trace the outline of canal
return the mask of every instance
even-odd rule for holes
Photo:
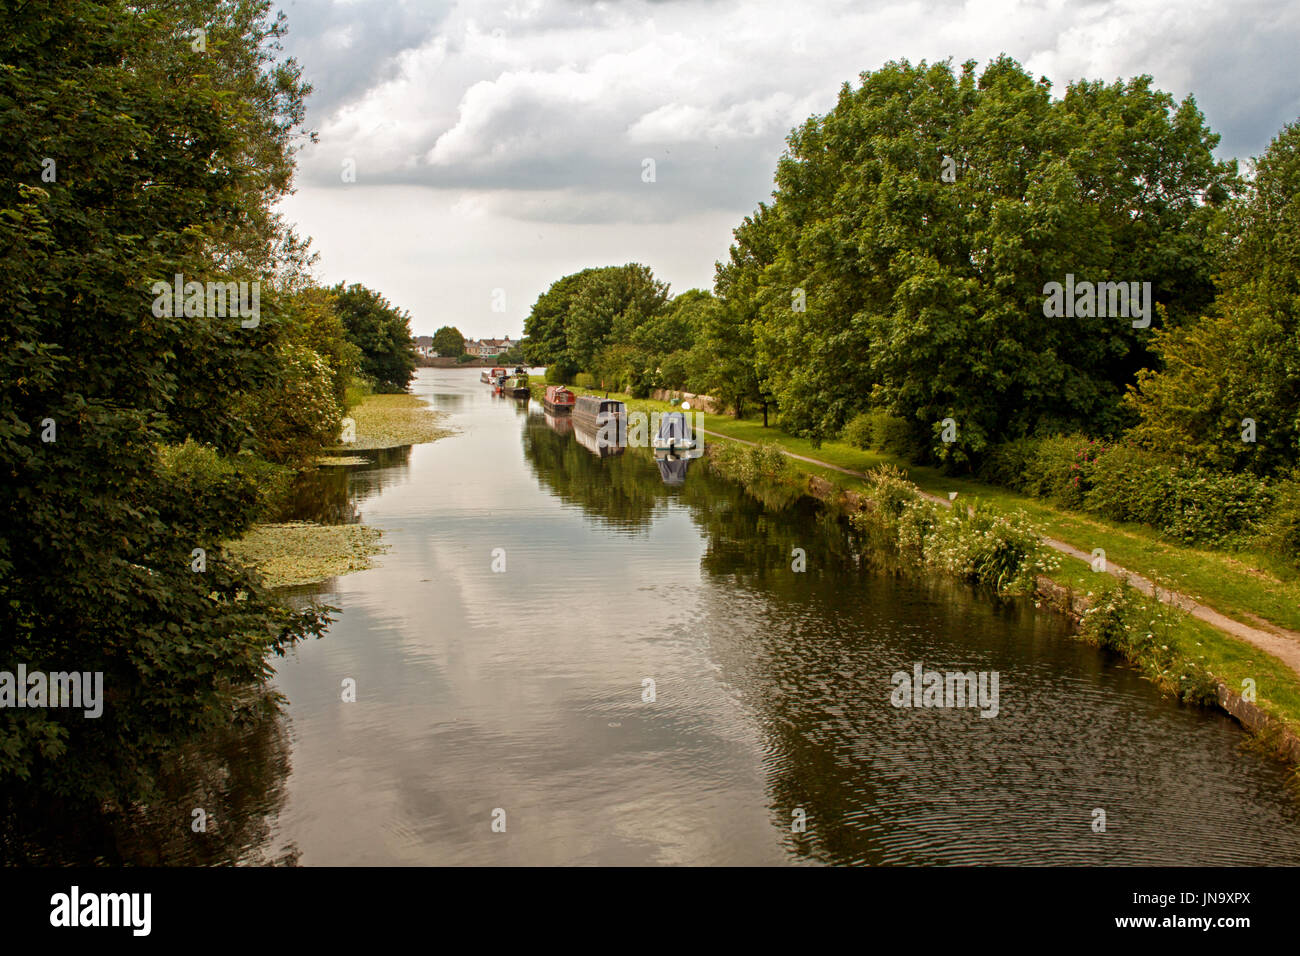
[[[548,424],[538,407],[492,397],[474,370],[421,369],[412,389],[448,415],[456,436],[378,455],[372,465],[337,471],[301,503],[304,513],[384,528],[388,551],[374,568],[293,592],[342,609],[328,634],[277,661],[276,688],[288,699],[283,715],[212,751],[224,755],[201,794],[176,799],[206,802],[216,824],[203,840],[158,837],[143,818],[135,832],[117,834],[109,856],[146,862],[292,862],[310,864],[1184,864],[1300,864],[1300,803],[1284,769],[1244,746],[1246,735],[1227,717],[1176,704],[1107,653],[1071,639],[1061,619],[1024,601],[1000,600],[949,580],[901,572],[877,556],[859,553],[843,526],[807,500],[762,503],[694,462],[683,486],[666,485],[647,450],[600,458]],[[891,674],[926,669],[998,673],[997,716],[968,707],[895,708]],[[806,553],[806,571],[791,570],[794,548]],[[355,702],[343,701],[345,682],[355,682]]]

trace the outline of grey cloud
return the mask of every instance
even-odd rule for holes
[[[282,0],[280,7],[288,16],[288,31],[284,44],[286,54],[297,59],[314,90],[308,101],[310,124],[317,124],[341,106],[362,96],[369,90],[397,75],[398,58],[403,52],[424,46],[436,33],[454,6],[453,0],[362,0],[358,2],[339,2],[335,0]],[[342,47],[332,39],[346,31],[350,42]]]

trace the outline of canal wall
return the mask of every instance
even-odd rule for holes
[[[1278,757],[1293,766],[1300,767],[1300,739],[1279,721],[1262,710],[1258,705],[1219,681],[1216,686],[1218,706],[1235,719],[1258,739],[1261,744],[1274,751]],[[1090,604],[1087,598],[1045,576],[1036,578],[1036,597],[1070,619],[1076,630]]]
[[[711,397],[682,391],[659,389],[650,391],[650,397],[656,401],[670,402],[675,399],[690,402],[692,410],[699,410],[711,414],[721,414],[718,403]]]

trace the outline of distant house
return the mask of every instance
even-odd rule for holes
[[[489,358],[509,351],[518,344],[516,340],[512,340],[508,336],[500,339],[465,340],[464,346],[466,352],[484,358]]]
[[[429,357],[435,357],[437,354],[433,347],[433,340],[432,336],[422,336],[416,337],[415,350],[418,355]]]

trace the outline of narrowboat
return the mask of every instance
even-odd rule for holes
[[[577,396],[571,413],[576,425],[581,426],[592,432],[611,425],[617,435],[622,436],[626,431],[626,406],[622,402],[594,395]]]
[[[493,367],[490,373],[485,369],[481,374],[481,382],[488,384],[495,384],[499,382],[499,379],[505,376],[506,370],[502,367]]]
[[[562,385],[547,386],[543,403],[545,411],[553,415],[567,415],[571,413],[574,407],[575,399],[574,393]]]
[[[657,433],[652,441],[652,447],[657,452],[666,452],[672,456],[685,452],[693,451],[697,444],[685,416],[682,412],[670,412],[661,416]]]
[[[515,372],[504,380],[500,388],[500,395],[518,398],[528,398],[530,394],[528,373],[517,367]]]

